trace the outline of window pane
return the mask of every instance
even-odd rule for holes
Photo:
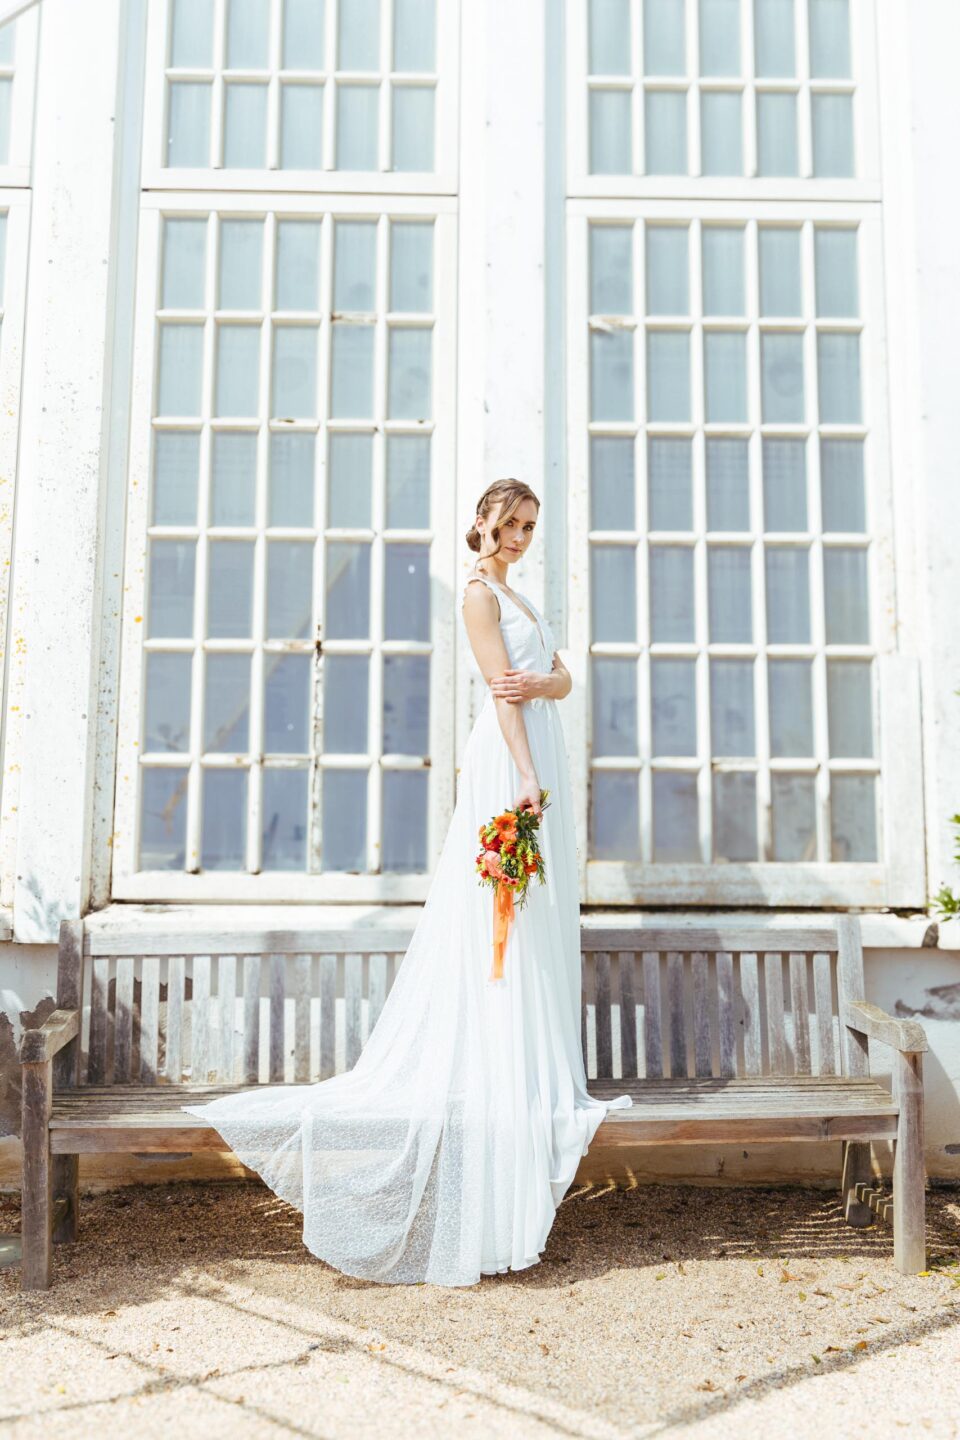
[[[711,659],[710,664],[710,692],[711,753],[716,757],[732,758],[753,757],[756,753],[754,705],[754,661],[747,659]]]
[[[631,420],[634,414],[633,331],[629,330],[608,333],[594,329],[590,335],[590,360],[591,418],[595,420]]]
[[[644,71],[646,75],[684,75],[686,71],[684,32],[684,0],[645,0],[643,7],[643,25]]]
[[[277,225],[276,291],[275,307],[279,310],[317,310],[319,306],[319,268],[320,224],[314,221],[278,220]]]
[[[386,655],[383,664],[383,750],[385,754],[398,754],[428,757],[430,749],[429,730],[430,657],[425,655]]]
[[[284,0],[283,11],[283,67],[289,69],[322,70],[324,66],[325,0]]]
[[[233,69],[265,69],[268,64],[270,7],[269,0],[230,0],[227,10],[227,31],[226,66]]]
[[[393,136],[393,170],[407,172],[428,172],[434,170],[434,102],[435,92],[432,86],[396,85],[392,86],[393,112],[392,118]]]
[[[264,658],[264,751],[268,754],[305,754],[309,751],[310,683],[313,662],[311,655],[287,654],[283,655],[267,654]]]
[[[433,309],[433,244],[434,228],[432,222],[392,222],[390,229],[390,309],[395,312],[426,313]]]
[[[818,226],[815,230],[816,313],[820,317],[856,317],[859,313],[857,263],[857,235],[854,229],[837,229]]]
[[[391,543],[385,546],[384,609],[384,635],[386,639],[403,639],[426,641],[430,639],[430,599],[429,546],[425,544]]]
[[[169,89],[169,111],[166,164],[170,167],[196,168],[210,166],[210,119],[212,87],[208,82],[184,82],[171,82]]]
[[[648,440],[648,494],[649,528],[653,530],[691,530],[693,525],[692,464],[692,445],[691,440],[651,437]]]
[[[322,822],[323,844],[321,858],[321,870],[364,872],[367,866],[366,853],[368,770],[351,770],[329,769],[323,772],[322,793]]]
[[[697,755],[696,698],[696,661],[681,659],[652,659],[651,664],[651,698],[652,752],[656,757]]]
[[[637,661],[595,656],[592,661],[592,753],[596,756],[637,756],[639,748],[637,704]]]
[[[362,70],[375,71],[379,69],[380,19],[380,0],[350,0],[350,4],[338,6],[338,67],[342,70]]]
[[[429,528],[431,521],[430,483],[431,467],[430,436],[389,435],[386,442],[386,523],[389,528]],[[369,480],[366,490],[369,496]]]
[[[861,423],[861,401],[859,336],[855,334],[820,332],[817,337],[819,406],[821,423]]]
[[[701,858],[699,835],[699,816],[697,792],[697,779],[695,775],[659,771],[653,773],[653,859],[658,863],[699,862]]]
[[[374,313],[376,309],[376,245],[377,223],[367,221],[337,221],[335,227],[335,240],[333,296],[335,311]]]
[[[803,338],[800,334],[780,333],[766,333],[761,335],[762,421],[768,423],[802,423],[805,417],[805,406],[803,364]]]
[[[248,772],[244,770],[224,769],[213,769],[204,771],[203,778],[201,866],[206,870],[242,870],[245,866]]]
[[[609,225],[591,224],[589,228],[590,244],[590,309],[592,314],[616,315],[629,315],[633,312],[632,249],[633,227],[629,225]]]
[[[590,438],[590,528],[602,530],[633,530],[636,525],[635,468],[635,441],[630,437],[609,437],[595,436]]]
[[[261,863],[263,871],[303,871],[306,867],[308,771],[304,768],[290,769],[268,768],[264,769],[261,813],[262,835],[262,854]]]
[[[758,857],[756,799],[756,774],[749,772],[736,771],[732,772],[716,772],[713,777],[713,842],[714,860],[733,862],[755,861]]]
[[[741,74],[740,42],[740,0],[699,0],[700,74],[708,75],[736,76]]]
[[[873,776],[842,775],[834,774],[831,778],[831,859],[836,862],[872,862],[878,859],[876,825],[876,783]]]
[[[210,520],[213,525],[255,525],[255,512],[257,453],[257,435],[252,433],[215,432],[212,437],[211,502]]]
[[[688,332],[647,331],[647,367],[648,419],[652,421],[685,421],[690,419],[690,339]]]
[[[260,310],[262,302],[262,266],[263,220],[222,219],[219,231],[219,277],[218,304],[220,309],[241,310]]]
[[[744,233],[742,227],[723,227],[709,225],[702,228],[703,310],[704,315],[743,315],[745,311],[744,268]]]
[[[266,124],[268,87],[264,85],[232,82],[226,86],[224,128],[224,166],[228,168],[262,168],[266,163]]]
[[[329,435],[328,486],[328,524],[336,528],[369,528],[372,523],[372,487],[373,437],[369,434],[334,434]]]
[[[701,95],[701,174],[718,176],[743,174],[741,105],[740,92],[714,92],[704,91]]]
[[[589,93],[589,160],[590,174],[630,174],[633,168],[632,147],[631,94],[629,90],[607,90],[591,89]]]
[[[849,78],[851,74],[851,62],[848,0],[809,0],[810,44],[810,63],[811,75],[815,78]]]
[[[709,632],[711,642],[728,643],[750,643],[753,637],[751,581],[751,553],[749,547],[711,546],[708,550]]]
[[[767,620],[767,638],[770,643],[810,643],[809,553],[806,548],[792,547],[767,547],[765,557]]]
[[[150,564],[147,632],[150,638],[183,638],[193,636],[193,626],[195,574],[195,541],[153,539],[150,543]]]
[[[393,68],[399,72],[423,72],[435,70],[436,62],[435,9],[437,0],[394,0]]]
[[[270,437],[269,524],[279,526],[312,526],[314,522],[315,435],[272,433]]]
[[[385,771],[383,775],[383,835],[381,851],[383,871],[387,873],[419,873],[426,870],[427,804],[427,774],[420,771]]]
[[[727,438],[706,438],[707,519],[708,529],[719,531],[746,531],[750,529],[749,477],[749,453],[747,440]]]
[[[807,527],[805,440],[773,439],[764,437],[762,442],[764,497],[764,521],[766,530],[775,532],[805,531]]]
[[[827,672],[828,724],[830,754],[832,758],[871,759],[874,753],[872,708],[872,669],[870,661],[828,661]]]
[[[215,412],[217,416],[255,417],[259,410],[259,376],[260,326],[220,325],[217,329],[216,385]]]
[[[324,690],[323,741],[324,750],[330,754],[364,754],[368,748],[369,686],[370,659],[365,655],[356,656],[329,654],[324,661]]]
[[[595,75],[628,74],[631,49],[630,0],[589,0],[589,57],[588,62],[589,72]]]
[[[243,754],[249,750],[251,662],[249,655],[222,654],[207,654],[206,660],[204,707],[203,748],[205,752]]]
[[[771,777],[772,804],[773,860],[789,862],[816,861],[817,855],[815,781],[813,776],[774,773]]]
[[[775,757],[813,756],[813,740],[811,663],[804,660],[772,660],[768,662],[770,742],[771,755]]]
[[[197,505],[199,481],[199,434],[195,432],[157,431],[154,436],[154,478],[152,523],[158,525],[192,525],[197,523]]]
[[[652,225],[648,224],[646,230],[646,314],[688,315],[689,311],[688,270],[688,227]]]
[[[687,175],[686,102],[686,92],[662,91],[646,91],[645,99],[646,173],[651,174],[666,174]]]
[[[589,844],[591,858],[598,860],[635,860],[640,858],[638,776],[636,771],[593,770],[591,776],[589,810]]]
[[[824,547],[823,555],[827,643],[869,643],[870,636],[867,569],[867,552],[864,548]]]
[[[284,82],[281,88],[281,123],[280,130],[281,152],[280,163],[282,169],[321,169],[323,161],[323,115],[324,87],[320,85],[294,84]]]
[[[387,415],[392,419],[410,419],[422,421],[432,416],[432,330],[425,328],[390,327],[389,332]]]
[[[866,528],[866,513],[863,442],[859,440],[823,438],[820,443],[820,461],[823,528],[827,531],[865,532]]]
[[[205,268],[207,225],[206,219],[187,219],[165,218],[163,225],[163,250],[162,307],[170,308],[202,310],[204,306],[205,288]]]
[[[793,77],[796,73],[794,0],[754,0],[754,35],[756,76],[766,78]]]
[[[213,61],[213,0],[174,0],[172,12],[171,66],[187,68],[211,68]]]
[[[851,94],[824,94],[811,95],[813,135],[813,174],[818,177],[852,177],[854,172],[853,123],[853,100]]]
[[[796,109],[796,96],[792,93],[759,92],[756,97],[757,151],[757,174],[763,176],[796,176],[799,168]]]
[[[803,312],[801,283],[800,230],[796,228],[768,227],[764,226],[758,232],[760,283],[760,313],[764,316],[800,316]]]
[[[187,769],[144,767],[141,772],[139,867],[144,870],[181,870],[185,867],[187,790]]]
[[[268,639],[307,639],[312,633],[312,605],[314,542],[288,541],[271,541],[267,548],[267,590],[266,635]]]
[[[591,639],[596,642],[607,641],[636,641],[636,609],[632,599],[636,594],[636,553],[633,546],[619,545],[591,546]]]
[[[686,642],[695,640],[694,599],[693,581],[694,569],[694,550],[688,546],[671,546],[658,545],[649,547],[649,592],[651,638],[654,642],[663,641]]]
[[[271,413],[278,419],[313,418],[319,413],[317,385],[317,355],[319,330],[317,326],[286,326],[274,327],[273,387]]]
[[[740,332],[704,331],[705,417],[707,422],[743,422],[747,420],[746,351],[746,333]]]
[[[336,418],[373,418],[373,354],[374,330],[372,326],[335,322],[332,326],[331,387],[331,417]]]
[[[339,83],[337,89],[336,169],[370,171],[377,168],[377,130],[379,90],[376,86]]]
[[[195,416],[200,414],[203,355],[203,328],[198,325],[163,324],[159,328],[158,377],[157,386],[157,415],[162,416]]]
[[[252,636],[252,609],[254,542],[240,541],[211,541],[208,552],[208,598],[207,635],[216,638],[246,638]]]
[[[189,750],[192,656],[188,654],[168,654],[148,652],[146,660],[143,748],[146,753],[169,753],[184,752]]]

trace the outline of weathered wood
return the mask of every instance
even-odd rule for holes
[[[362,1033],[361,1029],[363,980],[362,969],[363,956],[359,953],[347,953],[344,957],[344,984],[345,1044],[344,1053],[346,1070],[352,1069],[360,1054],[362,1047]]]
[[[369,982],[368,1019],[370,1030],[376,1025],[386,1000],[388,984],[388,972],[389,958],[386,953],[379,952],[369,955]]]
[[[611,1020],[611,994],[610,957],[608,952],[600,951],[595,954],[595,1001],[594,1005],[596,1050],[596,1076],[610,1077],[613,1073],[613,1062]]]
[[[260,981],[261,959],[260,955],[246,955],[244,959],[243,1030],[243,1068],[246,1081],[250,1084],[255,1084],[259,1081],[260,1023]]]
[[[21,1218],[22,1253],[21,1285],[24,1290],[43,1289],[50,1285],[52,1232],[52,1168],[49,1123],[52,1106],[52,1065],[50,1061],[24,1063],[22,1067],[22,1121],[21,1132],[23,1148]]]
[[[158,1070],[160,963],[158,955],[143,956],[141,964],[140,1035],[140,1080],[145,1084],[156,1084]]]
[[[841,1017],[844,1023],[856,1031],[903,1052],[920,1053],[929,1049],[923,1027],[917,1022],[909,1020],[898,1020],[877,1006],[863,1001],[848,1000],[845,1004]]]
[[[715,960],[718,1000],[719,1046],[719,1069],[721,1077],[733,1077],[737,1070],[737,1052],[733,956],[731,952],[718,952]]]
[[[618,955],[618,966],[620,1009],[620,1039],[621,1073],[626,1078],[638,1077],[637,1030],[637,1009],[635,983],[635,951],[620,951]]]
[[[660,952],[643,952],[644,1049],[645,1061],[645,1076],[649,1078],[659,1078],[663,1076],[662,1011],[660,973]]]
[[[581,997],[580,1010],[581,1032],[581,1048],[585,1069],[585,1073],[589,1074],[588,1059],[588,1028],[587,1021],[589,1000],[588,995],[588,982],[589,970],[587,958],[585,952],[581,951]]]
[[[583,951],[627,949],[681,953],[729,951],[812,950],[836,951],[837,937],[834,929],[821,927],[799,928],[774,926],[757,930],[732,925],[714,928],[678,927],[673,929],[639,926],[620,927],[613,925],[594,928],[584,925],[581,931],[581,947]]]
[[[167,974],[165,1074],[169,1082],[180,1083],[183,1073],[182,1049],[185,976],[185,956],[169,956]]]
[[[918,1046],[897,1050],[894,1059],[895,1096],[899,1106],[899,1113],[893,1165],[894,1264],[902,1274],[915,1274],[926,1269],[924,1133],[922,1075],[922,1052]]]
[[[87,1084],[103,1084],[107,1078],[107,1059],[109,959],[96,959],[91,962],[90,1021],[87,1072]]]
[[[764,975],[766,996],[767,1033],[769,1064],[772,1074],[786,1074],[786,1049],[782,954],[769,952],[764,954]]]
[[[211,957],[207,955],[198,955],[193,958],[192,969],[191,1014],[191,1078],[206,1084],[211,1077]]]
[[[709,986],[710,964],[708,955],[703,952],[694,952],[691,957],[693,983],[695,1076],[710,1076],[713,1072],[712,1046],[709,1011]]]
[[[80,1030],[80,1014],[78,1009],[58,1010],[51,1013],[41,1027],[25,1031],[21,1039],[19,1057],[22,1063],[41,1063],[52,1060],[57,1053],[77,1036]]]
[[[869,1075],[869,1048],[867,1036],[850,1028],[843,1021],[847,1001],[863,999],[864,993],[864,969],[859,924],[855,918],[843,916],[837,920],[837,970],[838,1012],[841,1018],[840,1029],[841,1064],[844,1074],[852,1077]],[[872,1223],[871,1210],[856,1198],[856,1186],[862,1182],[871,1182],[873,1173],[870,1144],[851,1143],[843,1146],[841,1186],[845,1219],[851,1226],[862,1227]]]
[[[684,952],[667,952],[668,1001],[670,1029],[670,1057],[671,1077],[684,1076],[688,1074],[686,1022],[686,1004],[684,984]]]
[[[282,1082],[285,1077],[285,957],[281,954],[273,954],[271,958],[270,975],[269,1075],[270,1082]]]
[[[299,955],[294,962],[294,1083],[307,1083],[311,1076],[310,1031],[310,1018],[312,990],[312,957],[308,955]]]
[[[744,1014],[744,1070],[749,1075],[759,1075],[762,1071],[762,1038],[758,956],[753,952],[740,953],[739,962],[740,988]]]
[[[343,929],[246,931],[228,928],[200,927],[187,931],[161,928],[154,924],[140,923],[136,931],[142,948],[160,956],[230,953],[240,957],[274,954],[293,955],[311,952],[342,954],[363,950],[364,930],[352,926]],[[111,956],[130,953],[130,928],[85,930],[83,937],[84,954],[88,956]],[[405,954],[413,933],[412,928],[381,929],[378,925],[369,928],[370,943],[379,952]],[[834,942],[831,932],[818,932],[827,936],[827,949]]]
[[[221,955],[219,959],[217,970],[218,1016],[219,1024],[219,1053],[217,1070],[218,1078],[227,1083],[234,1081],[236,1074],[236,1049],[235,1044],[237,984],[237,957],[233,955]]]
[[[809,1007],[806,953],[791,952],[789,956],[789,967],[794,1058],[794,1071],[798,1074],[809,1074],[812,1070],[810,1044]]]
[[[320,1005],[320,1080],[326,1079],[336,1073],[336,1013],[337,957],[335,953],[324,953],[319,958],[321,1004]]]
[[[827,953],[816,953],[813,957],[814,991],[817,1022],[818,1050],[818,1070],[821,1075],[836,1074],[838,1070],[834,1039],[834,1008],[832,974],[833,958]]]

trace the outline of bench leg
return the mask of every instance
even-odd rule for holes
[[[896,1052],[896,1092],[900,1107],[894,1155],[893,1180],[894,1263],[897,1270],[905,1274],[915,1274],[926,1269],[925,1216],[925,1181],[922,1090],[922,1054],[918,1052]]]
[[[79,1214],[79,1155],[54,1155],[52,1159],[52,1191],[54,1201],[66,1200],[66,1212],[54,1219],[52,1237],[54,1244],[75,1242],[78,1236]]]
[[[48,1289],[51,1279],[52,1170],[49,1133],[52,1092],[51,1066],[49,1062],[23,1064],[22,1069],[22,1136],[23,1158],[22,1195],[22,1250],[21,1289],[26,1290]]]
[[[869,1206],[856,1198],[856,1185],[862,1182],[873,1185],[871,1157],[871,1147],[869,1142],[843,1141],[842,1146],[842,1171],[841,1190],[845,1221],[849,1225],[860,1228],[873,1224],[874,1215]]]

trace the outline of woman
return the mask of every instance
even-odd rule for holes
[[[632,1104],[628,1094],[603,1102],[587,1094],[580,1036],[580,933],[576,839],[567,760],[557,702],[571,691],[571,677],[555,652],[550,628],[534,606],[505,583],[509,568],[525,555],[535,531],[540,504],[528,485],[509,479],[496,481],[482,495],[467,542],[480,559],[464,586],[460,610],[475,666],[489,687],[463,753],[455,808],[425,903],[384,1006],[354,1069],[313,1085],[258,1088],[185,1109],[209,1122],[280,1197],[303,1211],[303,1241],[311,1252],[349,1275],[391,1283],[475,1284],[482,1275],[522,1269],[539,1262],[558,1205],[608,1108]],[[514,915],[500,979],[492,979],[493,891],[479,882],[475,867],[479,827],[497,813],[524,805],[541,814],[540,839],[547,884],[532,883],[526,904]],[[551,791],[547,809],[540,809],[540,787]]]

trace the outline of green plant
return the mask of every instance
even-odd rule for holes
[[[946,919],[960,915],[960,895],[944,883],[933,899],[932,904],[939,918]],[[949,821],[954,828],[954,862],[960,866],[960,814],[954,814]]]

